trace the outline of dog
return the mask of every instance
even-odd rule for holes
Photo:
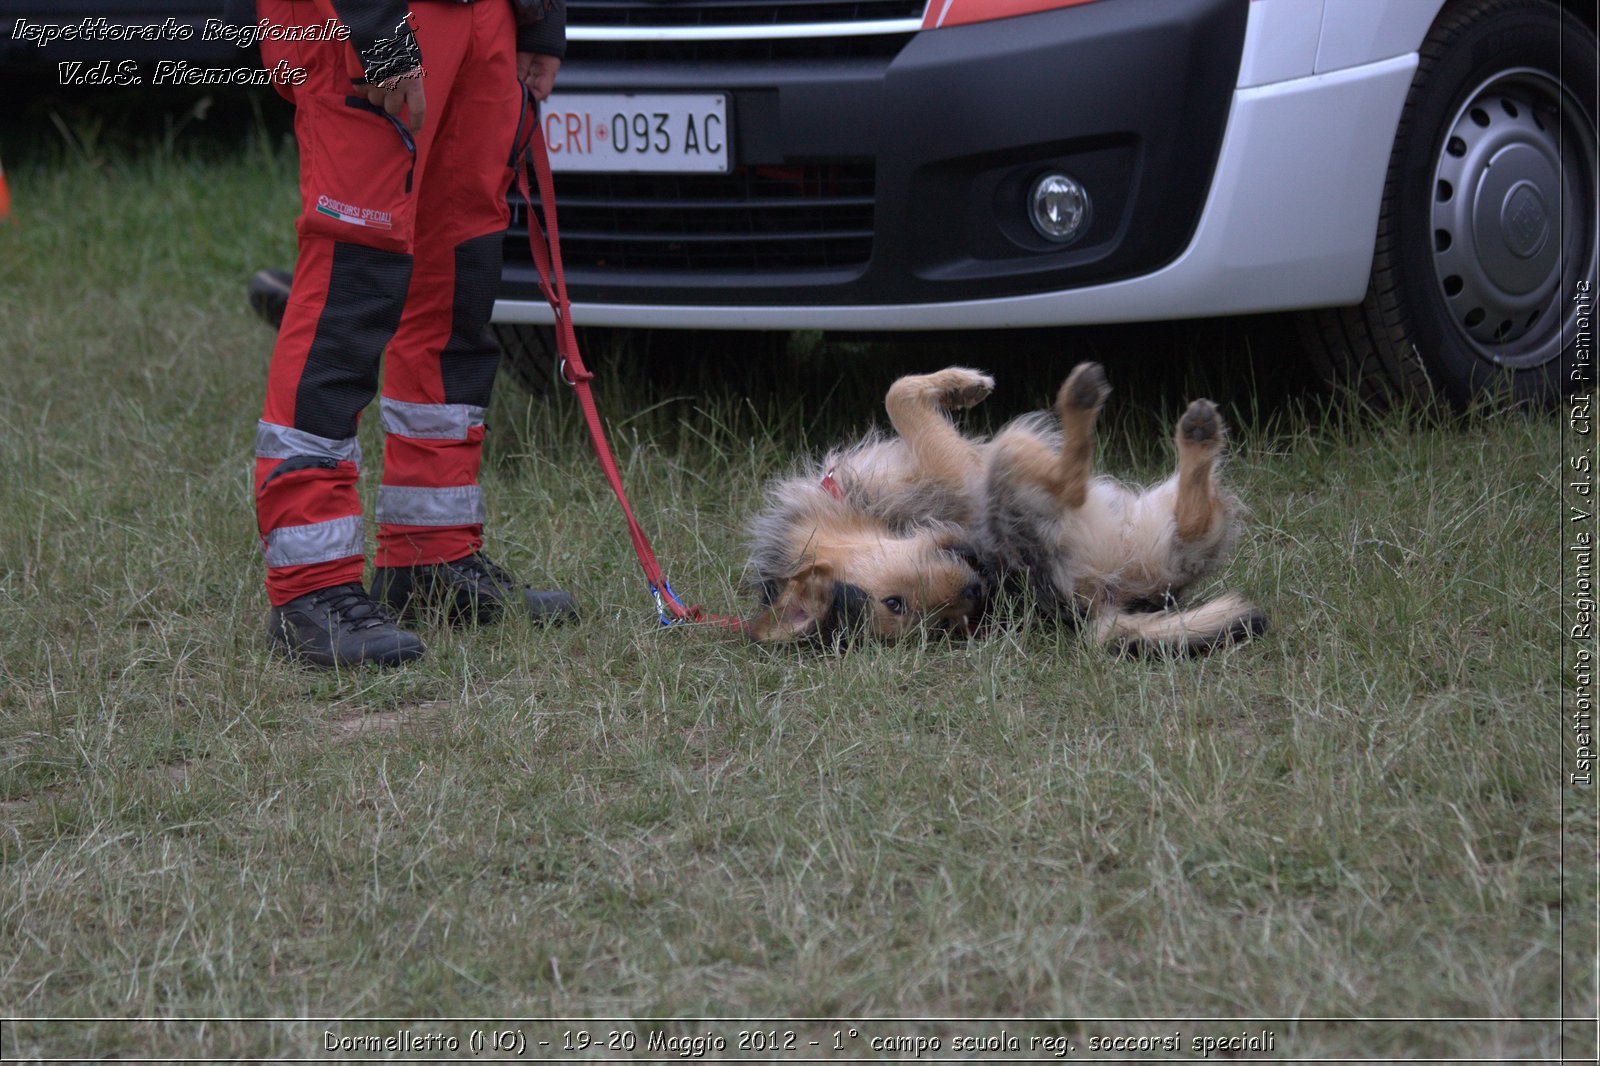
[[[1226,427],[1214,403],[1201,398],[1190,403],[1175,427],[1177,471],[1158,485],[1141,489],[1093,473],[1094,426],[1111,389],[1099,364],[1084,363],[1074,368],[1058,392],[1053,415],[1025,416],[1002,429],[988,445],[979,514],[980,539],[993,567],[1027,592],[1042,615],[1087,623],[1096,642],[1127,651],[1200,652],[1265,631],[1266,615],[1238,594],[1227,593],[1190,610],[1178,607],[1178,595],[1230,557],[1240,534],[1242,507],[1238,498],[1219,484],[1218,469],[1226,442]]]
[[[1054,411],[1022,416],[988,439],[963,435],[949,413],[981,403],[994,389],[993,377],[965,366],[899,378],[884,401],[894,435],[875,434],[828,453],[818,467],[772,484],[767,507],[749,524],[749,573],[759,604],[745,628],[760,642],[811,640],[833,643],[859,636],[892,641],[915,632],[967,635],[975,631],[1002,591],[1013,601],[1031,602],[1039,616],[1085,626],[1097,643],[1125,652],[1195,653],[1264,632],[1266,617],[1243,597],[1229,593],[1190,610],[1177,607],[1178,593],[1227,559],[1239,536],[1242,506],[1217,480],[1227,432],[1214,403],[1196,399],[1175,428],[1178,470],[1160,484],[1142,490],[1093,473],[1094,426],[1111,389],[1098,363],[1075,366],[1057,395]]]
[[[976,625],[992,593],[980,550],[972,541],[983,472],[983,443],[960,435],[947,412],[979,404],[995,387],[992,377],[966,368],[949,368],[932,374],[901,377],[888,390],[885,405],[895,436],[874,435],[826,454],[819,468],[772,485],[767,509],[751,522],[749,569],[762,607],[746,627],[760,642],[814,638],[827,642],[862,630],[871,637],[892,640],[921,629],[967,632]]]

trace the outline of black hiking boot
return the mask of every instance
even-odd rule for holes
[[[508,609],[521,610],[536,623],[550,625],[577,621],[578,615],[575,600],[569,593],[560,590],[540,591],[523,586],[511,573],[478,552],[450,562],[412,567],[377,567],[373,582],[373,596],[405,618],[415,618],[421,611],[431,608],[443,611],[449,621],[460,624],[491,624],[500,620]]]
[[[316,590],[268,611],[268,630],[273,650],[286,657],[322,667],[365,665],[369,663],[393,665],[417,659],[425,650],[419,637],[398,627],[392,614],[382,605],[374,601],[360,584],[354,583]]]

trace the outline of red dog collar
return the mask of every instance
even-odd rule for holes
[[[834,476],[834,468],[830,468],[823,476],[818,486],[829,495],[838,500],[844,500],[845,496],[843,491]]]

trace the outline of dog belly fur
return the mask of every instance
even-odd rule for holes
[[[1006,463],[1007,449],[997,449],[984,489],[983,542],[1001,572],[1028,575],[1027,585],[1045,610],[1063,616],[1101,605],[1123,608],[1141,605],[1162,606],[1200,576],[1225,560],[1237,540],[1239,507],[1234,496],[1222,494],[1222,514],[1203,538],[1188,542],[1179,537],[1175,515],[1178,474],[1143,491],[1106,475],[1090,480],[1082,506],[1063,509],[1056,493]],[[1039,442],[1054,451],[1051,440]]]

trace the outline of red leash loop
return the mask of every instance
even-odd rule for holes
[[[742,619],[706,613],[699,605],[687,606],[679,600],[664,576],[649,539],[634,516],[623,486],[620,471],[605,435],[590,384],[594,376],[583,363],[571,318],[560,251],[553,177],[542,127],[535,109],[533,130],[526,153],[519,153],[515,170],[518,187],[527,206],[529,243],[539,275],[540,288],[553,311],[561,376],[577,393],[595,454],[625,517],[631,539],[663,626],[683,622],[708,623],[743,632],[747,627]],[[531,156],[536,175],[544,221],[542,228],[535,213],[528,175],[528,161]]]

